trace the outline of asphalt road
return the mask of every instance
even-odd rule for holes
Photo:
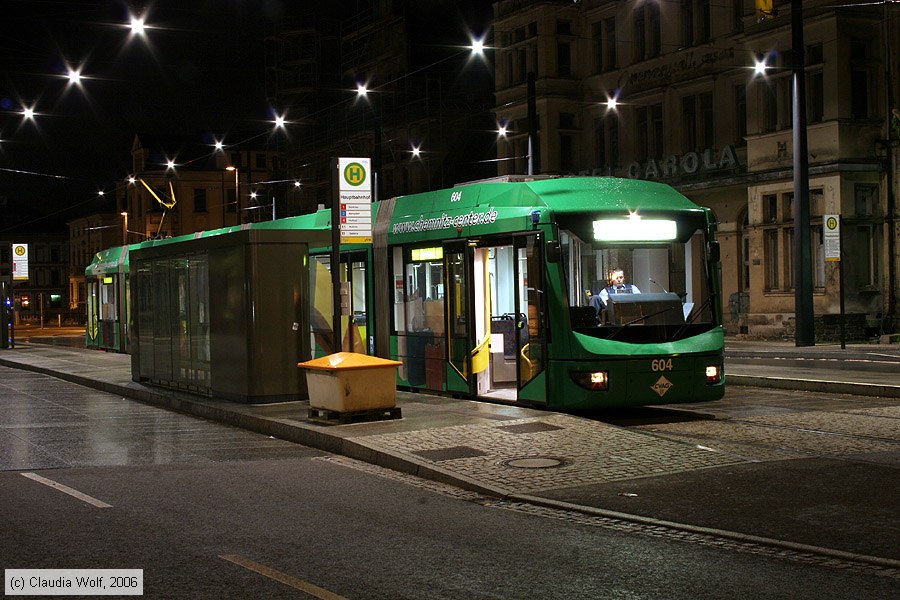
[[[0,532],[0,563],[5,568],[143,568],[145,597],[154,598],[753,598],[896,598],[897,580],[871,569],[807,560],[781,552],[495,500],[263,436],[151,407],[33,373],[0,367]],[[24,473],[31,473],[84,495],[77,498]]]

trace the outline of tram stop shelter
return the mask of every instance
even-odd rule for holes
[[[328,230],[245,227],[203,235],[145,242],[131,252],[132,380],[244,403],[266,403],[308,398],[305,379],[295,365],[310,358],[309,313],[309,247],[326,245],[331,238]]]

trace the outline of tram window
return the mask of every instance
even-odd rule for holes
[[[444,328],[444,314],[443,263],[442,259],[407,263],[406,268],[407,295],[406,306],[406,330],[410,332],[420,332],[425,331],[443,334]]]
[[[580,330],[593,330],[597,336],[615,335],[621,340],[629,336],[603,330],[621,327],[626,322],[631,329],[644,325],[675,325],[681,323],[689,326],[708,327],[714,320],[713,302],[710,293],[710,270],[707,263],[705,232],[699,227],[689,236],[685,230],[680,238],[671,242],[635,242],[610,244],[584,239],[571,230],[562,230],[560,240],[566,259],[561,264],[567,292],[572,326]],[[654,298],[665,299],[670,303],[672,298],[679,298],[682,311],[671,320],[649,319],[628,320],[612,319],[599,293],[609,285],[608,274],[612,269],[624,271],[626,282],[635,286],[645,297],[640,299],[642,303],[654,302]],[[660,331],[659,336],[668,336],[671,332]]]

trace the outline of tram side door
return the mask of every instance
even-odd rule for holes
[[[471,315],[469,292],[471,277],[468,258],[469,252],[467,246],[460,243],[446,244],[444,248],[445,271],[446,275],[447,323],[446,333],[449,365],[462,380],[463,391],[472,393],[470,375],[471,371],[470,360],[470,313]],[[448,390],[453,391],[459,383],[453,379],[448,379]]]
[[[547,401],[545,380],[546,352],[548,324],[546,316],[546,299],[543,274],[543,259],[541,251],[541,236],[537,234],[528,234],[514,237],[515,261],[517,376],[518,400],[526,400],[543,403]]]
[[[546,402],[546,392],[543,383],[536,382],[544,372],[546,349],[546,315],[539,236],[534,233],[515,237],[513,246],[477,246],[459,243],[445,246],[444,252],[447,282],[447,338],[449,364],[465,382],[466,391],[472,395],[507,400],[526,399],[537,402]],[[515,376],[504,377],[503,372],[507,363],[514,366]],[[492,330],[499,334],[508,321],[513,327],[502,335],[492,335]],[[512,321],[505,320],[509,310],[515,315]],[[513,351],[506,358],[507,340]],[[499,364],[493,365],[492,346]]]

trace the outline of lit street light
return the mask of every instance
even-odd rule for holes
[[[128,212],[123,211],[119,214],[123,217],[123,245],[127,245],[128,223]]]
[[[235,178],[235,205],[236,213],[238,216],[238,221],[241,222],[242,220],[239,197],[239,171],[237,167],[232,165],[225,167],[225,171],[233,171]]]

